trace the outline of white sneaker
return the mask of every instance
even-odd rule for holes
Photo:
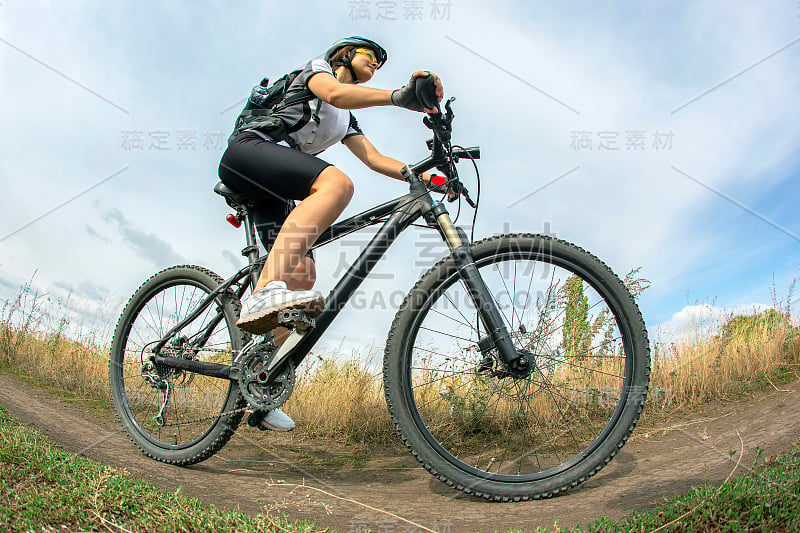
[[[287,432],[293,430],[295,427],[295,422],[279,408],[277,408],[268,412],[266,416],[262,420],[260,424],[262,429],[268,429],[281,432]]]
[[[282,281],[271,281],[264,287],[253,293],[242,302],[241,316],[236,325],[246,331],[256,334],[262,334],[272,330],[277,326],[277,315],[279,311],[287,309],[302,309],[312,318],[318,316],[324,308],[324,297],[320,292],[311,290],[305,291],[294,291],[288,290],[286,283]]]

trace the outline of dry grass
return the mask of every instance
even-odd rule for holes
[[[108,386],[108,357],[110,346],[107,337],[96,331],[84,331],[78,324],[76,339],[67,338],[66,332],[71,326],[63,302],[34,290],[28,284],[22,287],[17,298],[4,304],[0,316],[0,364],[17,374],[69,393],[74,397],[83,397],[110,405]],[[387,444],[395,440],[383,395],[380,374],[358,360],[324,359],[318,358],[299,375],[294,394],[284,409],[298,422],[297,436],[301,438],[321,438],[350,443]]]
[[[295,391],[285,407],[286,412],[296,419],[306,436],[363,444],[388,444],[394,441],[393,429],[384,398],[380,375],[356,358],[344,361],[320,358],[318,363],[299,376]]]
[[[749,317],[730,317],[719,325],[717,333],[675,344],[669,351],[655,350],[649,399],[651,414],[672,412],[701,405],[709,401],[739,398],[741,394],[795,378],[800,367],[800,334],[790,321],[788,310],[772,310]],[[0,319],[0,362],[17,373],[78,396],[108,402],[107,366],[109,346],[100,333],[80,330],[69,338],[66,332],[75,329],[65,316],[56,317],[60,303],[25,286],[15,301],[5,302]],[[298,423],[297,438],[326,439],[355,444],[382,445],[396,442],[387,410],[378,370],[355,357],[344,361],[339,358],[317,359],[299,374],[295,392],[284,408]],[[599,372],[577,377],[576,371],[561,368],[552,376],[553,382],[579,382],[585,390],[599,390],[598,405],[583,405],[585,398],[576,405],[575,416],[590,416],[589,409],[607,410],[600,391],[609,389]],[[429,408],[441,412],[441,432],[453,421],[453,408],[458,398],[441,394],[441,383],[431,394],[435,399]],[[509,401],[508,407],[499,404],[498,411],[508,411],[508,424],[495,428],[501,434],[508,433],[519,416]],[[470,391],[471,402],[479,401],[480,380],[461,391]],[[536,416],[545,421],[546,399],[540,395],[531,404],[543,403]],[[553,427],[566,423],[562,420],[552,419]],[[613,374],[615,368],[597,368]],[[437,419],[435,413],[426,419],[432,422]],[[469,416],[469,409],[462,409],[462,416]],[[612,360],[605,364],[619,364]]]
[[[667,352],[656,351],[652,370],[650,405],[662,411],[673,411],[686,407],[695,407],[710,401],[722,401],[739,399],[742,394],[798,378],[797,372],[800,367],[800,330],[792,324],[788,313],[770,309],[755,315],[728,317],[717,329],[717,333],[703,338],[678,342]]]
[[[102,333],[71,324],[63,302],[31,289],[27,283],[14,301],[5,301],[0,316],[0,364],[7,365],[17,373],[79,396],[107,401],[107,358],[108,348],[102,340]],[[70,339],[67,333],[72,328],[79,333]],[[57,318],[53,316],[58,313],[62,315]]]

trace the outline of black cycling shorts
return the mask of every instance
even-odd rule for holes
[[[227,186],[254,199],[255,203],[252,213],[259,237],[268,253],[280,228],[295,205],[295,200],[302,200],[309,195],[311,185],[319,174],[331,164],[316,157],[263,138],[259,134],[252,131],[244,131],[230,139],[219,166],[218,174],[221,181]],[[313,258],[310,250],[306,255]]]

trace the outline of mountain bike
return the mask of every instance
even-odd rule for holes
[[[452,97],[442,113],[426,115],[422,122],[435,134],[426,142],[431,154],[402,171],[410,193],[330,226],[315,243],[315,248],[369,226],[381,226],[327,297],[324,311],[315,319],[298,310],[281,311],[278,322],[292,332],[279,347],[270,335],[249,335],[236,327],[241,299],[254,288],[265,258],[259,257],[250,199],[218,183],[215,189],[237,213],[227,217],[233,225],[245,224],[247,265],[226,280],[201,266],[185,265],[165,269],[145,281],[127,302],[115,329],[109,364],[110,389],[117,416],[133,443],[150,458],[176,465],[191,465],[210,457],[226,444],[248,412],[248,422],[255,427],[267,411],[281,406],[293,392],[297,368],[400,233],[413,225],[437,232],[450,251],[423,274],[401,303],[388,334],[383,361],[383,383],[387,406],[400,439],[426,470],[451,487],[493,501],[518,501],[553,496],[580,484],[603,468],[628,440],[642,412],[649,382],[650,356],[646,329],[637,304],[623,282],[599,259],[579,247],[551,236],[525,233],[496,235],[472,243],[463,229],[454,225],[444,202],[435,199],[418,175],[433,169],[443,172],[448,199],[464,199],[477,211],[481,188],[474,202],[458,177],[456,163],[467,158],[475,165],[481,150],[452,145]],[[420,86],[419,99],[434,106],[432,87]]]

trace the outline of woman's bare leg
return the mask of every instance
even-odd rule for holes
[[[288,284],[306,253],[322,232],[332,225],[348,204],[353,194],[353,185],[348,176],[333,166],[329,166],[320,173],[311,186],[309,195],[292,210],[277,235],[256,285],[257,289],[262,287],[271,281],[280,280]]]

